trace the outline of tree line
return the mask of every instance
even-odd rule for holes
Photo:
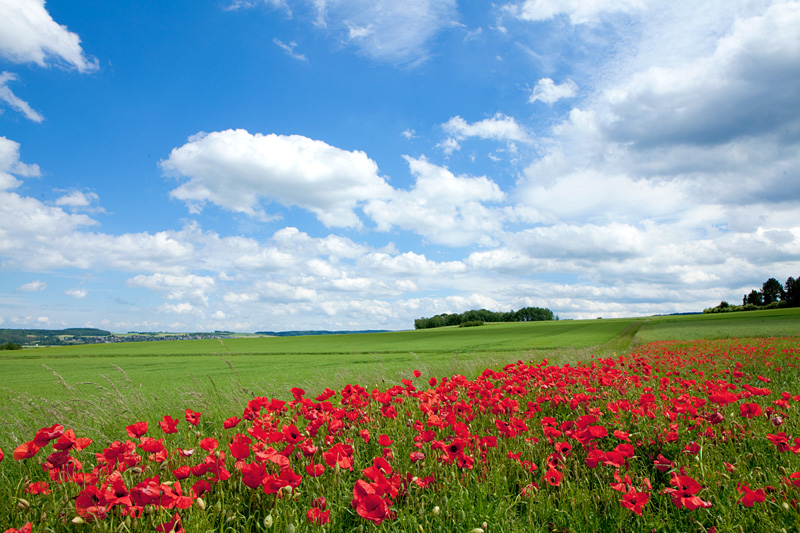
[[[515,322],[559,320],[550,309],[536,307],[526,307],[516,311],[502,312],[495,312],[484,309],[467,311],[463,313],[443,314],[415,319],[414,323],[415,329],[424,329],[448,326],[457,326],[469,322]]]
[[[776,278],[770,278],[762,284],[761,290],[754,289],[743,296],[742,305],[733,305],[723,300],[718,306],[712,308],[704,309],[703,313],[713,313],[791,307],[800,307],[800,280],[790,276],[783,285]]]

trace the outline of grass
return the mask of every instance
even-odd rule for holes
[[[175,489],[173,470],[182,465],[200,465],[220,456],[200,450],[203,438],[214,437],[227,455],[232,436],[248,427],[267,428],[260,448],[283,449],[289,469],[304,476],[296,491],[281,490],[281,497],[245,486],[243,473],[228,455],[229,479],[216,481],[200,502],[192,498],[188,509],[165,509],[148,499],[141,515],[125,517],[118,506],[99,519],[83,513],[85,531],[153,531],[178,513],[185,531],[409,531],[442,532],[684,531],[799,530],[800,518],[795,509],[800,492],[789,477],[800,470],[799,453],[775,445],[766,437],[784,431],[788,446],[798,446],[792,437],[800,435],[798,365],[800,361],[800,338],[662,342],[638,345],[633,353],[610,360],[591,359],[582,365],[512,365],[428,387],[426,375],[409,379],[416,387],[400,386],[387,398],[365,391],[351,395],[348,402],[331,401],[342,417],[314,402],[296,403],[283,412],[273,411],[224,431],[220,421],[234,414],[204,411],[198,427],[181,420],[178,433],[163,435],[156,423],[162,413],[139,403],[135,383],[118,391],[107,387],[108,397],[132,395],[131,408],[143,410],[122,417],[122,424],[149,419],[148,435],[161,440],[169,453],[163,461],[142,450],[118,476],[133,494],[167,493]],[[30,521],[38,531],[73,532],[83,488],[74,483],[50,484],[52,495],[27,495],[28,482],[49,480],[41,465],[50,448],[30,460],[0,463],[0,502],[0,521],[17,528]],[[319,450],[308,455],[288,446],[288,424],[296,424],[303,439],[312,439]],[[322,454],[347,441],[353,447],[348,464],[333,465]],[[330,523],[313,526],[306,514],[323,495]],[[621,506],[624,495],[647,494],[638,513]],[[697,484],[683,496],[670,494],[679,475]],[[634,341],[635,324],[605,346],[610,349]],[[758,403],[765,413],[749,420],[740,414],[740,404]],[[94,443],[94,452],[116,439],[126,440],[124,426]],[[388,507],[352,505],[372,490]],[[744,483],[759,496],[750,508],[741,503]],[[286,470],[265,458],[265,476],[275,477]],[[71,453],[90,468],[98,460],[86,450]],[[320,477],[309,476],[304,467],[312,462],[326,466]],[[659,454],[672,461],[666,472],[656,469],[654,461]],[[389,455],[391,471],[368,469]],[[713,396],[725,390],[737,392],[732,400]],[[175,449],[196,449],[193,457],[181,457]],[[258,465],[253,448],[243,464]],[[181,481],[185,495],[197,477]],[[410,452],[422,452],[425,457],[412,463]],[[593,452],[601,456],[592,467],[587,460]],[[214,404],[214,398],[184,398]],[[761,394],[766,396],[745,394],[745,385]],[[15,509],[19,497],[29,504]],[[392,442],[379,442],[379,435],[387,435]],[[631,451],[613,452],[628,443]],[[320,419],[319,432],[309,429]],[[154,489],[135,491],[149,483]],[[387,393],[394,382],[379,388]],[[397,417],[385,410],[395,406]]]

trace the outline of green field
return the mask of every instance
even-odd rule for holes
[[[595,354],[623,353],[636,343],[656,340],[766,336],[795,336],[800,334],[800,309],[737,313],[594,320],[491,324],[472,328],[455,327],[382,333],[294,337],[242,338],[225,340],[171,341],[36,348],[0,355],[0,426],[15,426],[20,432],[39,423],[39,419],[69,416],[75,424],[88,425],[93,417],[109,417],[120,411],[133,414],[157,411],[180,411],[188,406],[201,404],[207,412],[229,413],[255,395],[288,397],[290,387],[301,387],[314,395],[327,387],[338,389],[349,383],[385,387],[410,376],[412,369],[419,369],[427,376],[462,374],[470,377],[488,367],[497,367],[520,359],[538,361],[546,357],[559,365]]]

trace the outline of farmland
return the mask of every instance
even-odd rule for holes
[[[6,477],[0,498],[22,498],[31,507],[18,515],[0,510],[0,521],[15,527],[45,521],[53,531],[71,531],[71,520],[136,531],[223,531],[304,530],[549,531],[629,530],[634,531],[735,531],[761,524],[772,530],[800,528],[794,507],[800,499],[800,418],[794,415],[799,400],[800,312],[776,310],[750,313],[498,325],[348,336],[247,339],[69,347],[25,351],[2,359],[3,399],[0,476]],[[127,464],[80,475],[81,484],[66,480],[66,469],[96,461],[63,428],[92,439],[94,452],[122,440],[110,457],[125,453]],[[82,488],[93,476],[122,483],[128,498]],[[200,459],[181,457],[177,450],[200,447]],[[44,484],[67,499],[38,495]],[[154,489],[161,500],[147,499]]]

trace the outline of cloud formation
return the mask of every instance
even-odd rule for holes
[[[173,149],[168,158],[160,164],[168,174],[190,178],[169,194],[174,198],[183,201],[196,210],[209,202],[229,210],[254,216],[267,217],[260,201],[276,201],[286,206],[297,206],[312,211],[326,226],[357,227],[362,223],[354,210],[365,201],[391,195],[391,188],[378,173],[377,164],[363,152],[342,150],[322,142],[296,135],[289,136],[252,134],[244,130],[228,130],[194,136],[183,146]]]

